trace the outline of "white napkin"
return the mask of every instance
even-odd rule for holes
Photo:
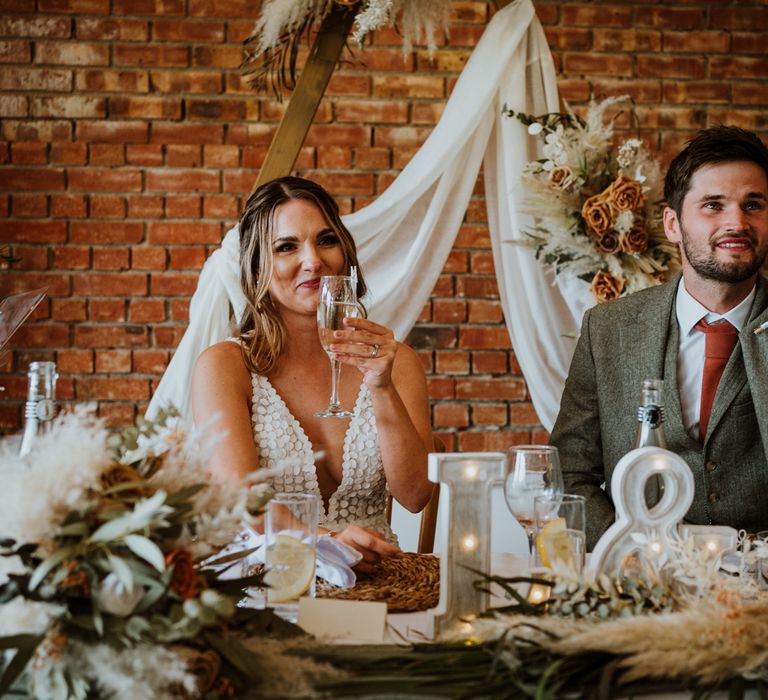
[[[362,553],[328,535],[322,535],[317,539],[316,552],[316,575],[333,585],[342,588],[349,588],[355,586],[356,574],[351,568],[362,559]],[[247,525],[235,542],[229,545],[212,559],[217,559],[223,556],[247,549],[257,548],[256,550],[226,571],[221,575],[221,579],[232,579],[237,578],[257,564],[265,564],[264,535],[256,532]]]

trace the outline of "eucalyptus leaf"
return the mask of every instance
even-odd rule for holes
[[[39,585],[52,570],[62,562],[74,554],[76,548],[72,547],[63,547],[55,552],[46,559],[36,568],[31,577],[29,583],[29,590],[32,591]]]
[[[143,536],[134,534],[125,536],[124,541],[127,547],[139,557],[143,559],[153,566],[156,570],[162,573],[166,569],[164,555],[158,546],[148,538]]]
[[[134,589],[135,584],[133,575],[129,566],[124,559],[107,552],[107,556],[111,570],[118,578],[125,588],[127,592],[132,593]]]

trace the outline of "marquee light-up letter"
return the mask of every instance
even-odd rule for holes
[[[440,503],[440,523],[438,529],[441,535],[439,549],[441,558],[440,567],[440,600],[436,609],[430,612],[428,631],[432,638],[467,631],[467,623],[487,609],[489,602],[488,593],[477,589],[475,585],[479,577],[468,568],[490,573],[490,527],[491,491],[493,484],[505,478],[505,455],[501,453],[446,453],[429,455],[429,479],[444,486]]]

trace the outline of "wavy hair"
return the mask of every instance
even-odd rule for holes
[[[250,372],[263,375],[274,369],[285,344],[285,328],[278,310],[268,291],[273,271],[272,237],[276,212],[279,207],[292,200],[302,200],[314,203],[322,213],[327,223],[338,236],[344,258],[344,274],[349,274],[350,266],[358,266],[357,297],[362,297],[368,289],[360,272],[355,243],[350,233],[341,220],[337,203],[319,184],[303,178],[288,176],[270,181],[258,187],[249,198],[239,220],[241,285],[246,299],[246,308],[238,330],[246,364]]]

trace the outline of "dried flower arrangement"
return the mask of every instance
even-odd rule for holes
[[[261,12],[251,36],[245,41],[246,57],[243,63],[244,75],[253,75],[251,81],[257,89],[272,88],[276,95],[280,95],[284,87],[291,88],[295,85],[296,67],[299,42],[309,28],[317,28],[335,7],[354,13],[353,38],[360,46],[368,35],[379,29],[397,25],[403,36],[403,53],[411,51],[414,42],[424,39],[431,54],[435,49],[437,32],[446,27],[451,5],[450,0],[265,0]]]
[[[528,232],[539,259],[553,268],[556,274],[567,271],[588,282],[597,301],[602,302],[657,284],[680,266],[677,247],[666,239],[662,226],[663,194],[660,167],[639,139],[627,139],[616,148],[613,142],[613,120],[606,120],[607,110],[629,102],[629,97],[614,97],[590,104],[584,119],[571,111],[534,116],[507,109],[507,115],[518,119],[528,127],[528,133],[542,139],[542,158],[526,164],[521,180],[524,210],[535,217],[535,228]]]
[[[244,586],[261,584],[260,576],[220,580],[221,568],[237,567],[237,559],[247,551],[213,562],[209,559],[235,538],[243,521],[250,522],[267,499],[262,486],[220,483],[210,480],[201,441],[178,431],[173,411],[161,413],[155,423],[144,422],[111,438],[102,423],[83,407],[57,418],[52,431],[39,437],[31,453],[21,459],[4,446],[0,458],[0,651],[0,697],[9,692],[40,698],[143,697],[201,697],[207,692],[227,693],[255,682],[254,658],[238,637],[260,611],[237,608]],[[216,570],[199,565],[204,561],[222,565]]]

